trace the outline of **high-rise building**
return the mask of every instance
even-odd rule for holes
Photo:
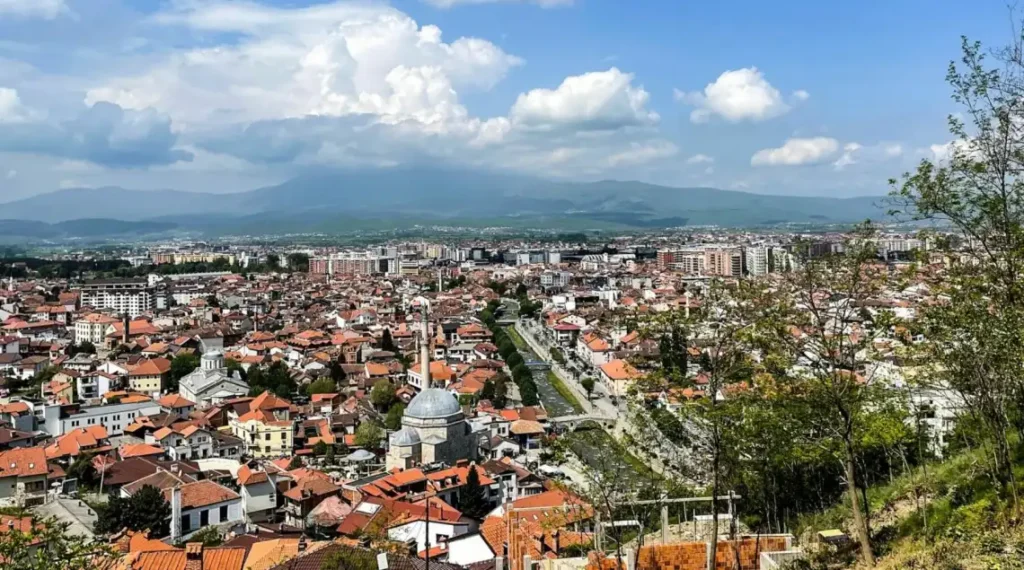
[[[691,275],[703,275],[705,272],[705,264],[706,258],[704,250],[697,248],[689,248],[685,249],[659,251],[657,255],[658,267],[664,270],[671,270],[680,272]]]
[[[157,308],[157,290],[150,285],[147,279],[108,279],[87,281],[79,287],[81,301],[82,305],[98,309],[108,309],[134,317]]]
[[[705,247],[705,267],[707,275],[726,277],[738,277],[742,276],[743,266],[743,250],[739,247],[729,246]]]
[[[770,264],[770,247],[763,245],[755,245],[745,248],[746,274],[753,276],[758,276],[766,274],[771,271]]]

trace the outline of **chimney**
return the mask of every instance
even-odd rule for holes
[[[494,570],[504,570],[504,558],[501,556],[497,556],[494,560]]]
[[[172,512],[171,519],[171,543],[176,543],[180,541],[182,529],[181,526],[181,515],[182,503],[180,485],[176,485],[172,490],[171,507]]]
[[[186,543],[185,551],[186,553],[186,561],[185,570],[202,570],[203,566],[203,543],[197,542]]]
[[[123,323],[122,344],[128,344],[129,329],[130,323],[130,318],[128,313],[123,313]]]
[[[297,552],[301,553],[305,551],[307,546],[305,536],[303,535],[298,539],[297,548]]]

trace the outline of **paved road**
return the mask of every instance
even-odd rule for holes
[[[515,326],[520,335],[537,354],[551,365],[552,369],[575,394],[587,413],[615,419],[615,426],[609,432],[617,441],[622,441],[627,434],[634,440],[640,442],[649,442],[650,446],[634,454],[657,473],[682,479],[682,474],[673,464],[681,465],[685,461],[686,453],[666,439],[641,412],[637,418],[638,410],[630,410],[625,401],[620,401],[619,407],[604,398],[594,398],[588,402],[585,391],[579,383],[580,378],[566,370],[553,361],[548,350],[548,342],[543,336],[538,326],[521,319]]]

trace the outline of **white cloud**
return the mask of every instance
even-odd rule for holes
[[[9,88],[0,88],[0,124],[8,123],[20,123],[28,121],[38,117],[38,114],[24,105],[21,100],[17,90]]]
[[[687,93],[678,89],[674,89],[674,98],[697,107],[691,113],[690,117],[693,122],[704,122],[717,115],[732,123],[745,120],[760,121],[781,115],[789,111],[790,106],[785,103],[780,92],[768,82],[756,67],[725,71],[713,82],[707,85],[702,92]],[[794,98],[803,101],[810,95],[805,91],[801,90],[794,93]]]
[[[656,160],[673,156],[678,152],[677,146],[670,141],[662,140],[657,140],[646,143],[632,143],[629,148],[610,156],[607,161],[610,166],[614,167],[618,166],[644,164]]]
[[[394,7],[376,3],[336,2],[287,9],[243,1],[174,0],[167,9],[147,18],[147,23],[200,38],[195,47],[154,49],[143,71],[95,80],[86,92],[86,103],[111,102],[131,111],[151,109],[171,119],[180,148],[191,155],[194,162],[173,165],[177,172],[197,172],[208,167],[233,172],[243,170],[237,163],[225,166],[209,157],[230,157],[256,167],[287,169],[312,165],[389,166],[412,162],[432,162],[570,176],[588,175],[657,161],[677,154],[676,146],[659,138],[656,127],[660,117],[649,108],[649,95],[630,73],[615,68],[570,76],[555,88],[529,90],[519,95],[505,116],[474,116],[462,101],[464,92],[490,89],[525,61],[483,38],[467,37],[444,40],[438,26],[422,25]]]
[[[450,8],[461,5],[472,5],[503,2],[526,2],[537,5],[543,8],[551,8],[569,6],[574,5],[574,0],[423,0],[427,3],[439,8]]]
[[[632,86],[633,76],[614,67],[606,71],[567,77],[557,89],[535,89],[520,95],[510,111],[510,116],[514,123],[530,127],[570,126],[575,128],[601,130],[658,123],[659,116],[645,107],[650,96],[643,88]]]
[[[836,170],[843,170],[849,166],[860,163],[877,163],[891,160],[902,156],[903,148],[901,144],[890,142],[883,142],[865,146],[855,142],[851,142],[844,145],[842,155],[832,164]]]
[[[22,18],[32,18],[53,19],[69,10],[63,0],[0,0],[0,17],[7,16]]]
[[[714,158],[704,154],[698,153],[686,159],[686,164],[694,165],[695,164],[710,163],[714,163]]]
[[[782,147],[759,150],[751,157],[751,166],[790,166],[812,164],[823,161],[836,153],[840,146],[836,139],[825,137],[815,137],[813,138],[792,138],[787,140]]]
[[[455,90],[461,88],[489,89],[523,61],[480,38],[460,38],[446,44],[438,27],[419,24],[403,13],[386,6],[337,2],[296,9],[277,8],[242,2],[216,2],[203,4],[186,4],[184,8],[155,15],[152,21],[169,26],[184,26],[198,30],[242,34],[241,41],[177,52],[142,75],[116,78],[87,91],[87,102],[106,100],[130,109],[153,107],[170,114],[181,125],[261,120],[316,115],[342,116],[370,114],[384,122],[423,121],[438,128],[438,121],[466,117]]]
[[[848,166],[856,163],[857,161],[854,155],[863,148],[859,143],[851,142],[844,145],[844,153],[833,164],[836,170],[841,170]]]
[[[798,101],[805,101],[809,99],[810,95],[806,90],[797,90],[793,92],[793,98]]]
[[[974,157],[979,157],[980,154],[969,142],[957,139],[943,144],[934,144],[929,146],[925,153],[931,155],[932,160],[941,163],[947,163],[956,155],[969,158]]]

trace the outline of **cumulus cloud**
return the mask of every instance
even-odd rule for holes
[[[8,16],[19,18],[32,18],[53,19],[69,10],[63,0],[0,0],[0,17]]]
[[[730,122],[737,122],[745,120],[758,121],[776,117],[789,111],[790,107],[784,100],[780,92],[765,79],[761,71],[754,67],[725,71],[713,82],[707,85],[702,92],[685,92],[678,89],[674,89],[674,98],[695,107],[690,116],[692,122],[705,122],[715,115],[719,116]],[[805,100],[810,96],[806,91],[800,90],[794,93],[794,99],[800,101]]]
[[[460,97],[466,91],[490,89],[525,61],[482,38],[467,37],[444,40],[441,28],[420,24],[401,11],[382,4],[338,2],[291,8],[244,2],[179,0],[148,19],[154,25],[185,29],[203,40],[194,47],[156,52],[155,61],[140,73],[100,79],[86,93],[87,104],[107,102],[132,111],[152,109],[170,118],[183,141],[181,146],[267,165],[391,165],[423,161],[535,171],[541,166],[549,173],[579,174],[584,167],[588,173],[664,159],[678,151],[657,137],[658,115],[648,108],[649,95],[630,73],[615,68],[567,77],[558,87],[522,92],[504,116],[474,117]]]
[[[569,126],[575,128],[601,130],[653,124],[659,121],[658,114],[645,108],[650,96],[643,88],[632,85],[633,74],[623,72],[614,67],[609,70],[568,77],[555,89],[535,89],[520,95],[511,109],[510,116],[513,122],[527,126],[548,128],[556,126]]]
[[[4,123],[21,122],[25,120],[28,114],[27,110],[22,103],[17,90],[8,88],[0,88],[0,124]]]
[[[102,102],[91,106],[72,120],[61,122],[27,122],[0,124],[0,151],[28,153],[85,161],[112,168],[137,168],[191,160],[192,154],[176,149],[177,135],[172,131],[169,119],[152,110],[127,111],[116,105]]]
[[[472,5],[505,2],[526,2],[537,5],[543,8],[551,8],[569,6],[574,5],[574,0],[423,0],[427,3],[436,7],[446,9],[462,5]]]
[[[838,151],[840,145],[836,139],[825,137],[816,137],[812,138],[790,138],[780,147],[759,150],[751,157],[751,166],[789,166],[813,164],[828,159]]]
[[[422,26],[403,13],[387,6],[340,3],[289,9],[247,3],[215,2],[200,4],[185,4],[185,8],[153,16],[155,22],[170,26],[184,26],[202,31],[240,33],[242,40],[177,52],[142,75],[115,78],[88,91],[87,102],[110,101],[127,108],[153,107],[169,113],[181,124],[269,120],[310,115],[373,115],[388,123],[420,119],[437,126],[438,120],[460,119],[466,114],[458,100],[456,88],[489,89],[523,61],[481,38],[459,38],[447,44],[437,26]]]
[[[844,145],[844,151],[840,158],[835,161],[833,165],[837,170],[841,170],[848,166],[856,163],[857,161],[854,155],[863,148],[859,143],[851,142]]]
[[[685,163],[691,165],[709,163],[709,164],[714,162],[714,158],[704,154],[698,153],[686,159]]]

